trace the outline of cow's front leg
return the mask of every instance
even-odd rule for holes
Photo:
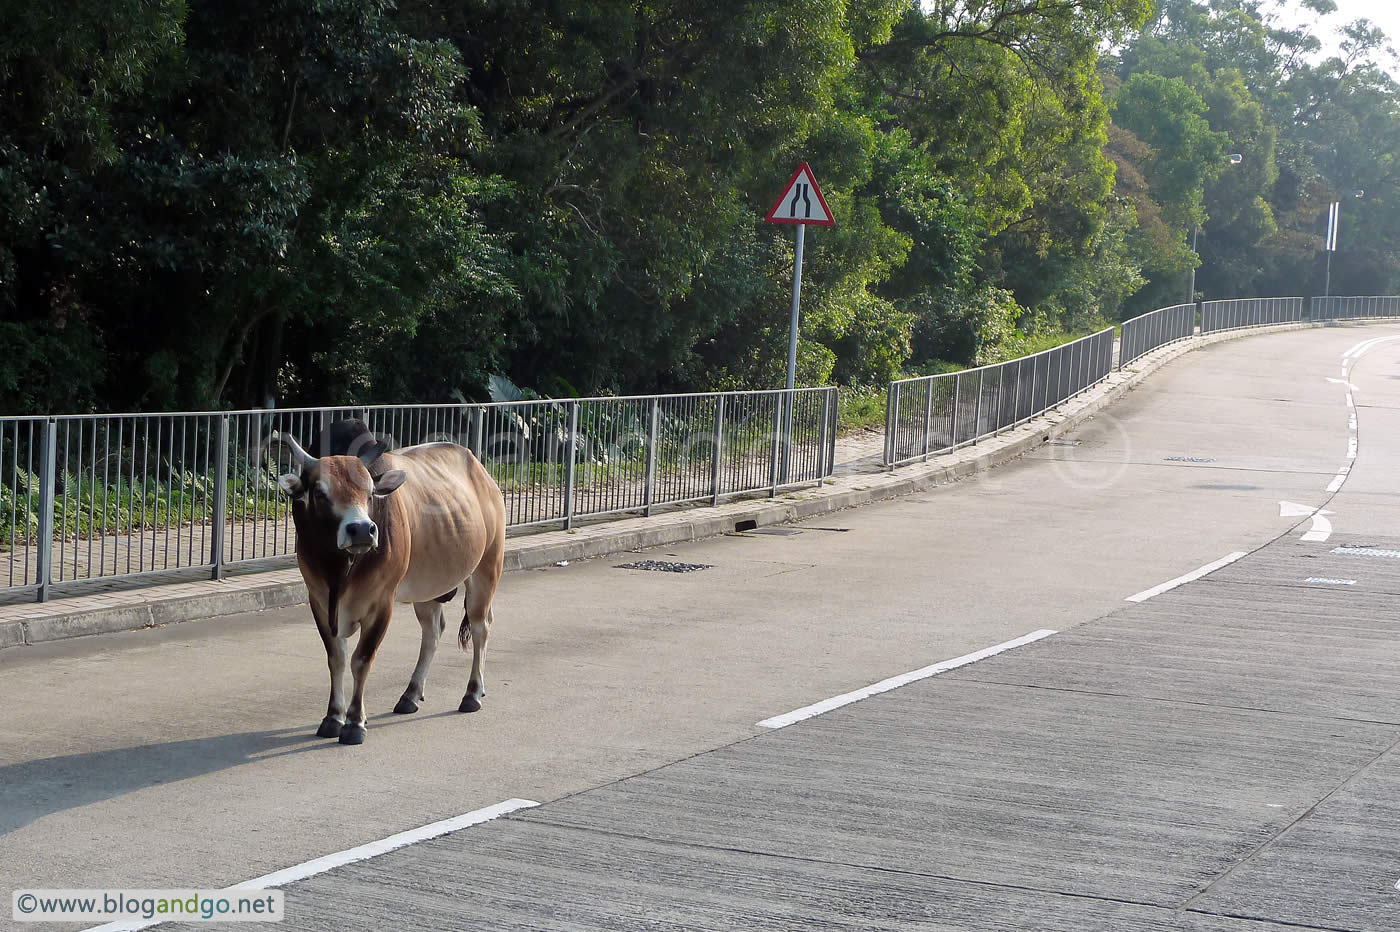
[[[340,735],[345,720],[346,702],[344,687],[345,674],[348,662],[348,640],[330,630],[328,615],[324,607],[313,597],[311,601],[312,612],[326,651],[330,678],[330,696],[326,715],[317,731],[317,737],[334,738]]]
[[[386,633],[391,614],[391,607],[382,610],[370,621],[361,626],[361,633],[350,663],[354,684],[349,706],[339,738],[340,743],[354,745],[362,744],[366,735],[364,706],[366,681],[376,653]]]
[[[331,738],[343,735],[343,727],[346,721],[347,703],[345,692],[345,675],[348,664],[349,647],[347,638],[333,636],[328,639],[327,649],[329,670],[331,683],[330,694],[326,715],[317,731],[318,737]]]

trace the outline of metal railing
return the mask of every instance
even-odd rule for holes
[[[1312,298],[1311,318],[1315,320],[1344,320],[1400,318],[1400,296],[1331,296]]]
[[[1027,357],[959,372],[890,382],[887,402],[884,465],[892,467],[912,462],[996,435],[1070,399],[1108,376],[1112,369],[1113,331],[1112,327],[1091,335]]]
[[[316,455],[323,432],[337,418],[359,417],[392,448],[445,440],[471,447],[502,487],[509,526],[572,525],[578,519],[630,512],[649,514],[658,505],[702,501],[717,503],[726,496],[823,481],[832,471],[838,407],[835,387],[791,390],[533,401],[487,404],[369,406],[205,412],[0,418],[0,558],[0,592],[19,594],[27,588],[42,602],[59,586],[91,580],[129,579],[200,567],[218,578],[227,568],[290,555],[296,546],[289,505],[276,486],[289,452],[268,440],[273,429],[292,434]]]
[[[1162,308],[1125,321],[1121,325],[1121,333],[1118,365],[1119,369],[1151,351],[1168,344],[1191,337],[1195,332],[1197,306],[1193,303]]]
[[[1274,325],[1283,323],[1300,322],[1306,319],[1304,311],[1304,299],[1300,297],[1278,297],[1220,300],[1201,302],[1201,334],[1227,330]]]

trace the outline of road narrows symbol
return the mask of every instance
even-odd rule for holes
[[[804,162],[798,167],[765,218],[768,222],[807,225],[834,226],[834,218],[815,179],[809,166]]]

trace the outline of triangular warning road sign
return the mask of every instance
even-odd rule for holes
[[[807,163],[803,161],[790,179],[783,193],[764,218],[769,222],[778,223],[832,226],[835,222]]]

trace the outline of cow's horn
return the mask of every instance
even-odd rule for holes
[[[313,467],[318,463],[318,459],[312,456],[304,450],[292,435],[281,433],[274,429],[270,437],[274,442],[285,443],[292,448],[295,461],[304,468]]]

